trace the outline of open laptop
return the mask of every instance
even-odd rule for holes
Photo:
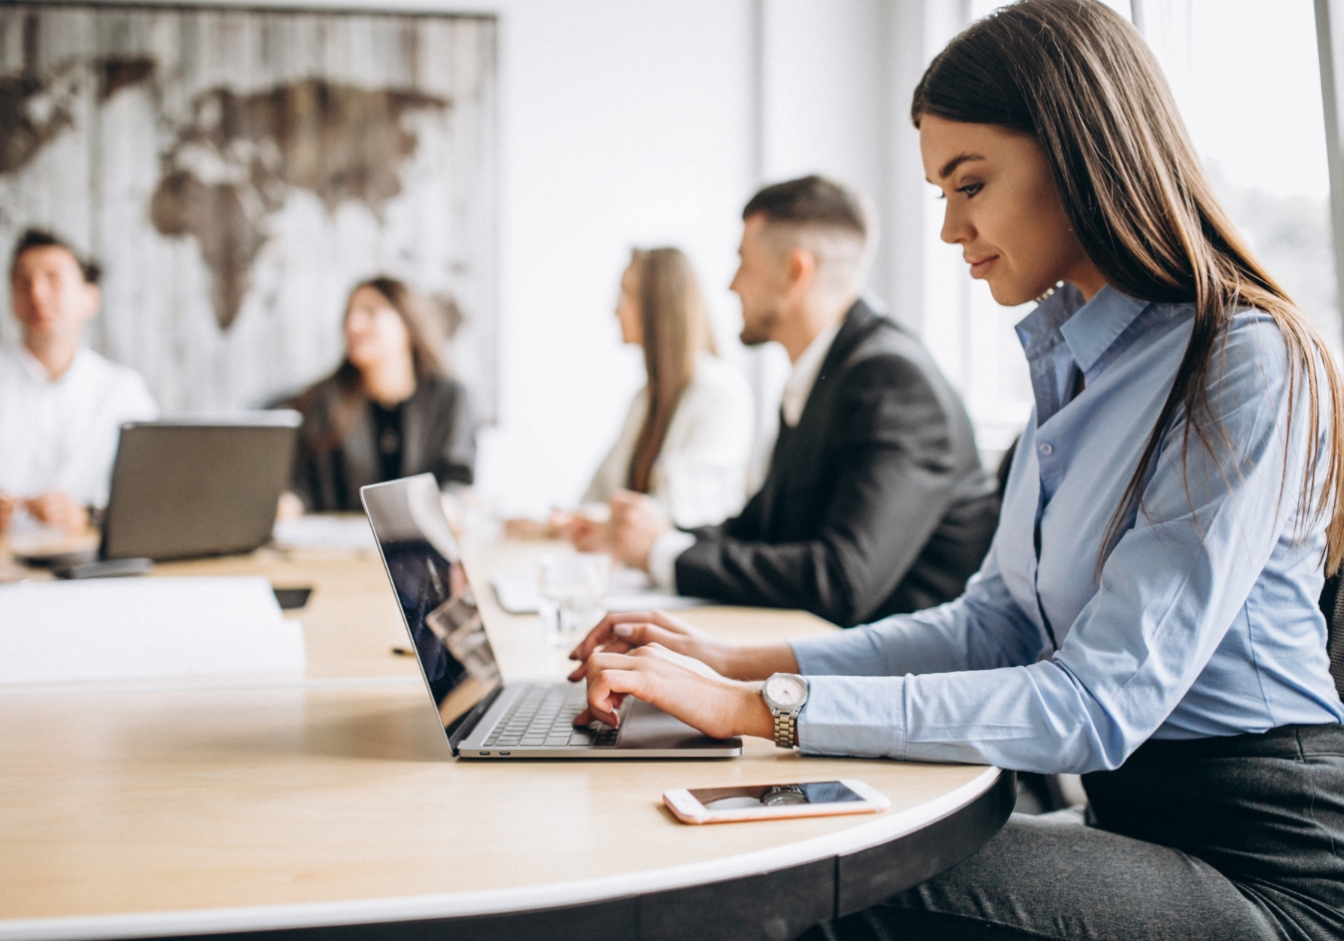
[[[586,706],[586,684],[564,682],[503,683],[458,546],[445,515],[434,475],[424,474],[361,488],[361,497],[431,697],[454,756],[465,758],[690,758],[733,757],[742,753],[741,739],[713,740],[649,704],[630,697],[622,704],[618,729],[599,724],[576,730],[571,721]]]
[[[101,525],[101,542],[97,551],[26,557],[27,562],[53,567],[60,576],[77,578],[136,573],[149,567],[150,562],[251,552],[271,537],[280,495],[289,484],[300,415],[295,411],[279,410],[228,414],[223,416],[125,423],[121,426],[106,512]]]
[[[280,496],[289,484],[300,417],[295,411],[277,410],[242,413],[214,418],[199,418],[124,424],[121,429],[99,554],[105,559],[140,557],[162,560],[253,552],[270,537]]]

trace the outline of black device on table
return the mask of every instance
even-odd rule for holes
[[[232,414],[227,416],[127,423],[121,427],[107,510],[103,518],[101,543],[97,551],[21,557],[26,564],[50,567],[59,577],[78,578],[136,574],[149,570],[151,562],[252,552],[271,536],[280,495],[288,485],[300,417],[297,412],[280,410]]]
[[[313,590],[311,587],[272,587],[281,610],[293,610],[300,609],[306,606]]]

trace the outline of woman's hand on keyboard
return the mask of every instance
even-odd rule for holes
[[[668,650],[705,663],[718,672],[722,672],[730,645],[714,638],[677,617],[658,611],[609,613],[568,656],[581,664],[568,676],[572,682],[585,678],[590,658],[598,651],[621,654],[649,644],[659,644]]]
[[[720,739],[745,734],[769,738],[773,736],[773,719],[760,694],[761,683],[732,680],[721,676],[700,660],[672,651],[658,643],[649,643],[626,652],[618,653],[600,650],[590,655],[585,663],[588,686],[588,708],[574,719],[575,726],[583,726],[596,719],[613,726],[619,725],[617,713],[626,696],[634,696],[659,708],[709,736]]]
[[[613,613],[606,616],[570,654],[570,658],[581,662],[568,678],[573,682],[585,678],[590,658],[598,651],[622,654],[655,642],[670,651],[701,661],[721,676],[741,680],[763,680],[777,672],[798,672],[798,664],[788,643],[748,646],[735,644],[715,637],[663,611]]]

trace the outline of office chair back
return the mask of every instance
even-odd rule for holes
[[[1330,660],[1330,670],[1338,693],[1344,700],[1344,591],[1341,591],[1341,574],[1336,574],[1326,580],[1320,599],[1319,604],[1327,623],[1327,647]]]

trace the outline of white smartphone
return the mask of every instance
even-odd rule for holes
[[[696,824],[831,815],[881,812],[890,806],[889,800],[870,786],[855,779],[695,789],[678,788],[663,793],[664,804],[682,822]]]

